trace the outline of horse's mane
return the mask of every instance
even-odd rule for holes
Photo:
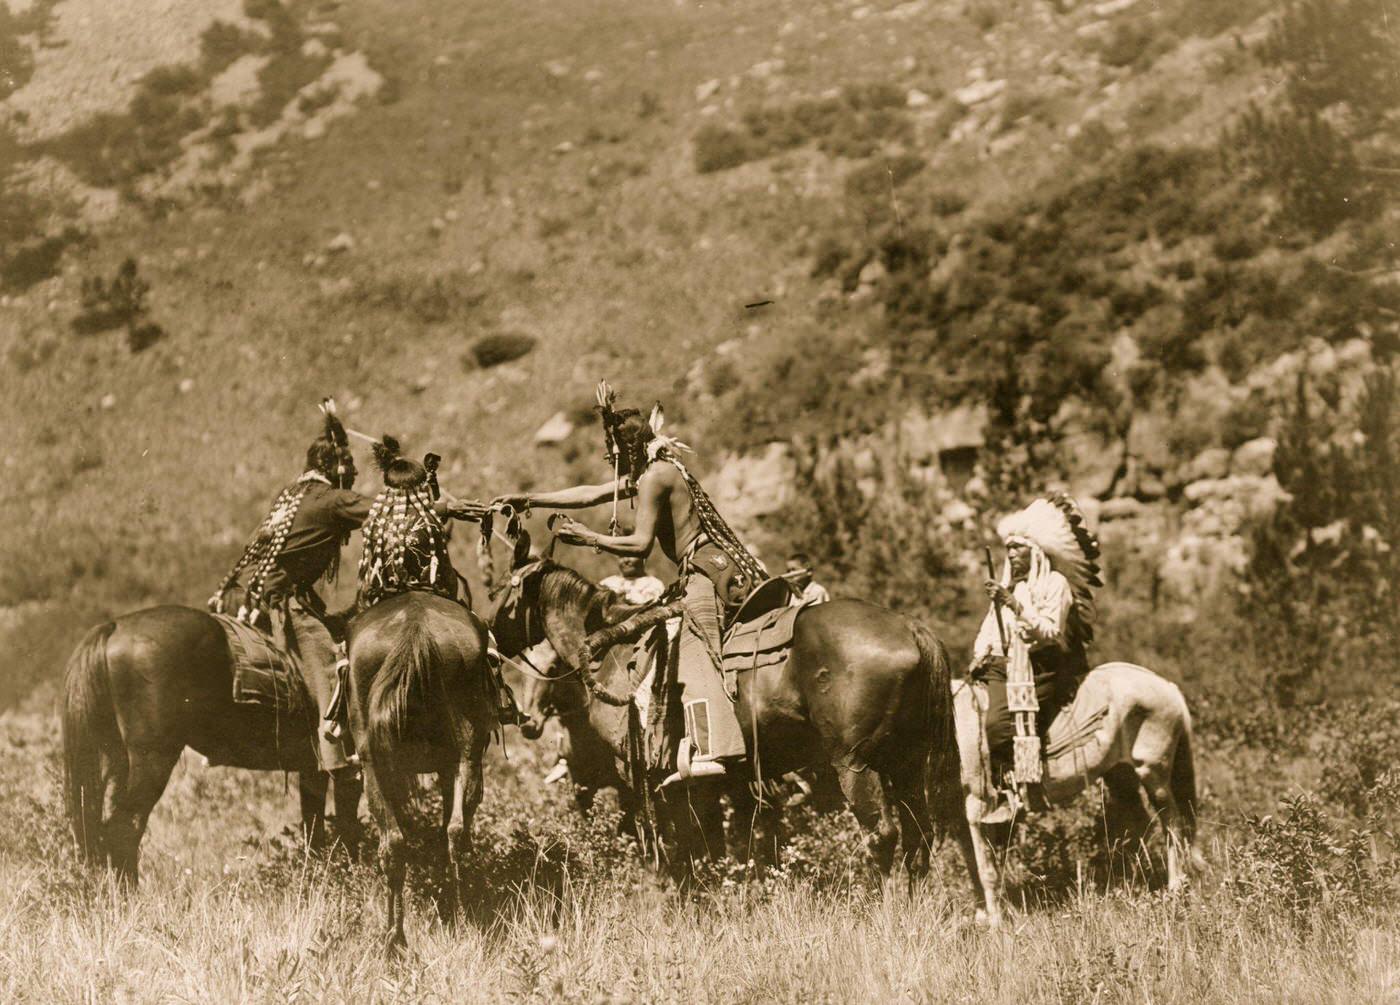
[[[550,563],[542,569],[539,581],[539,603],[541,609],[556,606],[574,606],[583,609],[586,624],[590,621],[597,621],[596,627],[614,624],[635,614],[650,605],[629,605],[610,591],[596,584],[571,567]]]

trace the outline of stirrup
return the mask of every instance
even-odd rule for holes
[[[996,806],[981,818],[981,823],[995,825],[1013,822],[1023,812],[1023,804],[1014,789],[1007,788],[1000,791],[1001,798]]]
[[[566,758],[560,757],[556,763],[545,776],[543,780],[544,784],[552,784],[557,782],[569,775],[569,766]]]
[[[696,778],[725,776],[728,772],[724,764],[713,760],[693,760],[694,745],[689,737],[684,737],[680,742],[677,758],[677,770],[663,780],[660,786],[664,787],[680,782],[688,782]]]

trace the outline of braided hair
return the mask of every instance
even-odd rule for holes
[[[453,599],[457,591],[457,576],[448,551],[449,528],[434,510],[434,481],[425,465],[399,456],[399,444],[390,436],[374,446],[374,455],[385,477],[385,486],[374,501],[362,529],[363,549],[359,564],[357,604],[363,609],[392,594],[418,589],[431,591]]]
[[[673,465],[680,474],[691,496],[695,514],[703,532],[730,560],[748,581],[747,589],[753,589],[770,577],[762,564],[748,549],[721,515],[700,483],[680,459],[679,451],[683,447],[670,438],[659,434],[660,410],[654,410],[652,420],[644,419],[637,409],[604,410],[604,421],[611,448],[616,450],[629,479],[634,483],[652,462],[659,460]]]

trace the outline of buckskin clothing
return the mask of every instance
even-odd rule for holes
[[[325,605],[313,587],[337,558],[344,536],[360,526],[368,515],[372,500],[353,491],[337,489],[320,482],[313,482],[305,493],[288,532],[286,541],[264,588],[289,649],[298,655],[307,687],[315,699],[322,719],[327,713],[336,682],[337,639],[333,638],[323,619]],[[343,742],[327,740],[317,728],[318,752],[323,770],[335,770],[349,764]]]
[[[722,669],[716,662],[721,647],[720,604],[714,583],[704,575],[692,573],[685,577],[682,601],[685,611],[678,644],[677,678],[681,686],[687,731],[695,745],[697,759],[710,760],[741,758],[746,754],[745,741],[731,702],[725,691]]]
[[[1072,696],[1078,680],[1089,670],[1083,645],[1071,641],[1069,627],[1074,598],[1068,581],[1061,574],[1051,571],[1041,577],[1034,591],[1026,579],[1015,584],[1011,592],[1022,608],[1020,618],[1006,606],[1001,607],[1003,629],[1008,635],[1015,630],[1028,645],[1039,708],[1037,716],[1038,729],[1043,733],[1056,713]],[[989,608],[974,645],[974,667],[989,655],[1002,658],[985,664],[977,675],[986,682],[988,697],[986,729],[989,750],[994,762],[1004,764],[1010,761],[1014,735],[1014,723],[1007,706],[1005,655],[993,610]]]

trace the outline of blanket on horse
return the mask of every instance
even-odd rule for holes
[[[223,629],[228,643],[233,665],[232,698],[234,702],[261,706],[274,710],[278,718],[300,719],[314,725],[318,711],[303,678],[299,661],[270,635],[230,616],[216,614],[212,615]]]
[[[675,769],[675,758],[680,738],[685,734],[684,710],[678,678],[678,639],[685,628],[682,617],[673,617],[650,626],[635,647],[628,669],[628,680],[635,682],[631,698],[636,733],[634,754],[627,759],[645,766],[644,771],[668,774]],[[805,605],[780,607],[731,626],[723,640],[718,671],[723,673],[730,700],[737,700],[740,673],[784,666],[791,650],[796,618]]]

